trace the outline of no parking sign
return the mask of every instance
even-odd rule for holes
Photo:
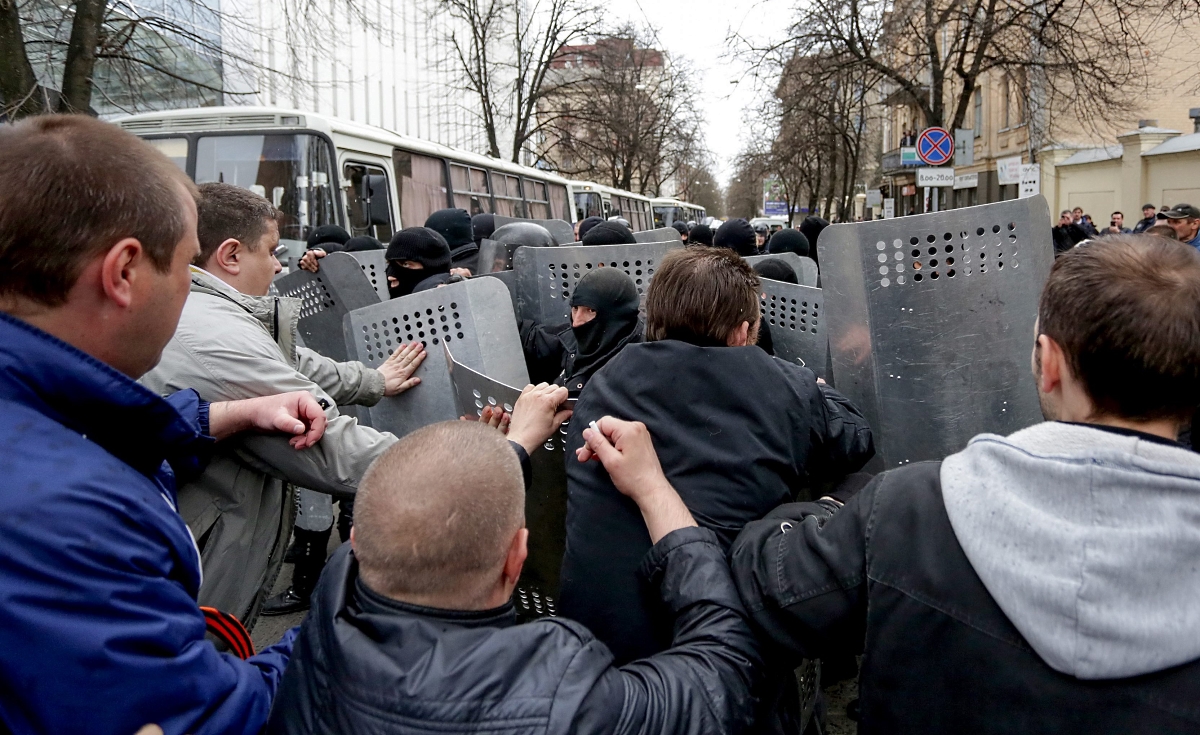
[[[922,161],[931,166],[940,166],[950,161],[954,153],[954,139],[946,129],[939,127],[930,127],[922,131],[917,141],[917,152]]]

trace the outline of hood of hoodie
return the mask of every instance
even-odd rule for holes
[[[301,299],[270,295],[260,297],[241,293],[206,270],[190,265],[191,277],[190,293],[207,295],[231,302],[259,321],[279,346],[291,366],[295,367],[298,361],[296,353],[299,315],[301,308]]]
[[[1200,658],[1200,455],[1185,449],[1082,425],[1047,421],[1005,437],[985,434],[975,437],[963,451],[944,459],[940,472],[945,506],[955,534],[970,563],[1003,612],[1050,667],[1082,679],[1118,679],[1154,672]]]

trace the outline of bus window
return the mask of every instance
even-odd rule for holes
[[[496,214],[507,216],[522,218],[527,216],[520,185],[520,179],[515,176],[492,172],[493,189],[496,200]]]
[[[422,226],[428,217],[434,212],[447,207],[447,187],[444,165],[441,159],[414,153],[394,148],[393,157],[396,174],[398,178],[399,208],[402,226]]]
[[[529,207],[529,216],[533,219],[547,219],[551,217],[549,200],[547,194],[546,184],[541,181],[528,179],[524,179],[525,192]]]
[[[264,135],[208,135],[197,138],[195,183],[226,182],[261,193],[281,210],[280,234],[282,239],[306,240],[312,228],[338,223],[335,190],[337,175],[328,141],[316,135],[287,133]]]
[[[553,218],[560,219],[568,222],[572,221],[571,212],[571,205],[567,189],[564,185],[552,183],[548,185]]]
[[[484,213],[492,213],[493,209],[487,174],[485,170],[454,163],[450,163],[450,168],[455,207],[465,209],[472,215]]]
[[[600,194],[596,192],[577,192],[575,195],[577,220],[580,221],[589,217],[599,217],[603,216],[604,210],[602,199]]]
[[[158,138],[156,139],[147,139],[146,142],[157,149],[166,156],[176,165],[182,170],[186,172],[188,152],[188,140],[185,138]]]
[[[351,162],[344,165],[344,178],[349,182],[344,191],[349,213],[349,230],[353,236],[371,236],[385,243],[390,242],[394,229],[386,171],[381,167]]]

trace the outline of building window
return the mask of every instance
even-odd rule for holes
[[[1009,79],[1006,75],[1002,81],[1001,94],[1002,92],[1002,128],[1005,129],[1009,128],[1012,122],[1012,113],[1011,104],[1012,100],[1011,93],[1011,84]]]
[[[982,137],[983,121],[983,96],[982,89],[977,88],[974,95],[974,138],[978,139]]]

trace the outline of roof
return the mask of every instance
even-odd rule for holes
[[[1081,149],[1057,165],[1062,166],[1088,164],[1120,159],[1123,153],[1123,146],[1119,145]]]
[[[1149,126],[1128,131],[1117,135],[1118,138],[1130,135],[1141,134],[1178,134],[1182,131],[1171,129]]]
[[[1150,150],[1143,153],[1142,156],[1148,156],[1195,151],[1200,150],[1200,133],[1191,133],[1193,134],[1182,135],[1167,140]]]

